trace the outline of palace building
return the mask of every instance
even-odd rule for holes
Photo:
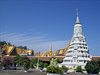
[[[31,50],[27,50],[19,48],[14,45],[15,46],[11,46],[4,44],[1,48],[1,56],[10,56],[21,55],[19,54],[24,55],[22,54],[27,53],[29,55],[34,55],[34,50],[33,49]]]
[[[67,53],[67,51],[70,45],[70,41],[68,41],[68,44],[66,48],[62,49],[58,49],[55,56],[65,56]]]
[[[39,53],[36,52],[35,56],[46,57],[52,57],[56,55],[54,54],[56,53],[52,52],[52,46],[50,44],[50,48],[49,52],[46,52],[46,49],[44,54],[39,52]]]
[[[70,45],[70,41],[68,41],[68,44],[66,48],[57,50],[57,52],[55,54],[52,50],[52,46],[50,44],[50,49],[47,53],[45,49],[45,53],[39,53],[41,52],[37,53],[36,51],[35,56],[46,57],[60,56],[59,57],[63,56],[64,57],[67,53],[67,51]]]
[[[91,61],[92,59],[92,57],[89,52],[89,47],[88,47],[86,42],[85,39],[85,38],[82,31],[82,26],[79,20],[78,14],[78,10],[77,12],[77,18],[74,28],[74,33],[72,38],[71,41],[69,48],[67,51],[67,53],[64,59],[63,58],[63,62],[60,64],[58,65],[60,66],[64,65],[69,68],[77,68],[77,66],[82,66],[80,67],[84,68],[87,62],[87,61]]]

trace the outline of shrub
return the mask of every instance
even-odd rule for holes
[[[99,72],[99,66],[97,62],[93,60],[92,61],[88,61],[85,67],[87,72],[89,73],[87,74],[98,74]]]
[[[86,71],[86,69],[81,69],[82,71]]]
[[[39,65],[40,68],[43,68],[44,66],[43,62],[42,61]]]
[[[11,64],[11,60],[8,58],[7,58],[3,60],[2,63],[4,67],[10,65]]]
[[[0,64],[0,66],[3,66],[3,64]]]
[[[24,63],[23,66],[25,68],[29,68],[29,65],[26,63]]]
[[[31,63],[30,61],[30,68],[34,68],[33,65],[32,61]]]
[[[58,67],[58,65],[57,58],[52,58],[50,62],[50,65],[48,66],[53,67]]]
[[[82,70],[81,71],[81,66],[78,66],[76,70],[77,72],[81,72]]]
[[[37,66],[37,64],[34,65]]]
[[[54,59],[57,59],[57,63],[60,63],[60,60],[57,58],[53,57],[49,60],[51,63],[52,58]]]
[[[31,61],[34,65],[35,63],[35,59],[32,59]]]
[[[15,55],[17,56],[12,59],[12,64],[13,62],[14,66],[17,64],[19,64],[20,61],[19,60],[21,56],[17,55]]]
[[[44,68],[47,68],[48,66],[48,64],[46,63],[44,63]]]
[[[100,70],[100,57],[97,62],[99,66],[99,72]]]
[[[61,68],[57,67],[48,67],[46,70],[47,73],[63,73],[63,70]]]
[[[68,70],[68,68],[67,67],[63,65],[62,68],[64,70]]]
[[[34,60],[34,64],[37,64],[38,62],[38,58],[35,58]],[[39,60],[39,64],[41,62],[40,58]]]

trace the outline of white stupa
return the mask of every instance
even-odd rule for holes
[[[66,56],[63,60],[63,62],[59,65],[64,65],[69,68],[77,68],[77,66],[82,66],[80,67],[84,68],[87,62],[87,61],[91,61],[92,57],[89,53],[89,49],[86,43],[85,38],[82,32],[82,26],[79,20],[78,14],[78,10],[77,12],[77,18],[76,23],[74,27],[74,34],[71,40],[70,46],[67,52]]]

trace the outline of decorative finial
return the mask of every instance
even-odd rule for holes
[[[76,9],[77,11],[77,17],[78,15],[78,8]]]
[[[77,17],[76,24],[80,24],[78,14],[78,8],[76,9],[77,11]]]
[[[52,46],[52,43],[50,43],[50,46]]]

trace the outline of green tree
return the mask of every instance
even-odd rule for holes
[[[47,68],[48,66],[48,64],[46,63],[44,63],[44,68]]]
[[[19,55],[15,55],[17,56],[13,58],[12,62],[14,65],[15,67],[17,63],[18,65],[20,56]]]
[[[27,50],[27,46],[22,47]]]
[[[100,57],[97,62],[99,65],[100,68]]]
[[[90,74],[98,74],[99,72],[99,66],[97,62],[93,60],[92,61],[88,61],[85,67],[87,72]]]
[[[97,62],[99,66],[99,72],[100,70],[100,57]]]
[[[34,64],[37,64],[38,62],[38,58],[35,58],[34,60]],[[41,62],[40,58],[39,60],[39,64]]]
[[[26,56],[22,56],[22,61],[24,69],[25,68],[29,68],[30,66],[30,61],[28,57]]]
[[[35,59],[32,59],[31,61],[34,65],[35,63]]]
[[[6,41],[0,41],[0,45],[3,46],[1,45],[7,44]]]
[[[30,61],[30,68],[34,68],[33,65],[32,61],[31,63]]]
[[[8,45],[11,46],[11,43],[8,42]]]
[[[43,62],[40,62],[39,67],[41,68],[45,67],[44,66]]]
[[[81,66],[77,66],[77,72],[81,72],[82,71]]]
[[[57,58],[57,61],[59,64],[60,62],[60,60]],[[56,59],[55,57],[54,57],[50,58],[49,62],[50,60],[51,62],[51,60],[52,58]]]

